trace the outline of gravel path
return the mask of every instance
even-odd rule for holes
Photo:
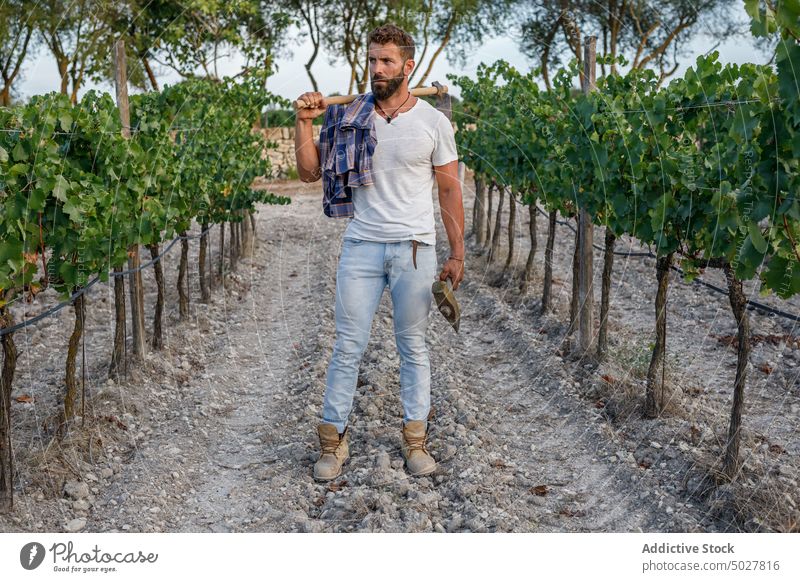
[[[13,396],[30,395],[34,402],[14,402],[14,442],[18,474],[14,514],[0,517],[0,531],[304,531],[551,531],[785,531],[797,528],[800,391],[797,385],[797,350],[785,344],[757,344],[748,388],[743,447],[746,471],[738,482],[711,489],[707,473],[719,455],[726,428],[736,354],[712,336],[736,333],[726,300],[690,284],[674,282],[669,301],[669,355],[666,373],[674,390],[667,416],[656,420],[641,420],[642,382],[652,340],[655,269],[652,259],[617,259],[610,325],[611,357],[598,368],[558,355],[568,313],[570,231],[559,227],[554,314],[538,315],[541,267],[526,297],[512,283],[492,286],[506,253],[491,266],[470,241],[466,277],[458,292],[463,314],[459,335],[434,311],[429,332],[435,417],[431,424],[430,449],[441,465],[435,476],[407,477],[400,453],[399,361],[394,343],[389,292],[383,295],[362,364],[351,424],[351,458],[340,478],[323,485],[310,476],[317,453],[316,427],[334,338],[333,307],[336,268],[345,224],[322,216],[318,184],[271,183],[270,190],[294,197],[289,206],[263,208],[258,215],[256,251],[218,286],[209,305],[193,303],[191,320],[177,322],[175,255],[169,263],[165,347],[119,384],[105,380],[113,323],[113,298],[108,287],[92,293],[87,306],[87,420],[62,443],[50,440],[46,425],[63,389],[63,355],[72,320],[71,309],[15,337],[22,354]],[[754,334],[792,334],[792,326],[751,311]],[[516,271],[523,269],[527,248],[527,222],[518,226]],[[439,264],[448,254],[446,232],[437,223]],[[468,224],[472,201],[471,187],[464,195]],[[546,223],[541,219],[539,248],[543,251]],[[596,276],[602,270],[601,253],[596,254]]]

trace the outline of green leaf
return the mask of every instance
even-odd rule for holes
[[[66,203],[67,199],[66,194],[69,187],[69,183],[62,175],[58,175],[55,180],[55,184],[52,191],[54,196],[59,200]]]
[[[749,236],[752,243],[756,250],[763,255],[767,250],[768,245],[761,232],[757,224],[751,222],[748,227]]]
[[[0,163],[4,163],[8,162],[9,158],[8,152],[1,145],[0,148]]]
[[[64,212],[69,215],[71,220],[76,223],[81,223],[82,212],[80,208],[74,204],[73,199],[69,199],[64,203],[63,210]]]
[[[27,164],[17,163],[12,166],[9,170],[9,176],[14,177],[26,174],[28,170]]]
[[[744,0],[745,9],[749,16],[753,19],[759,18],[759,0]]]
[[[38,211],[43,209],[45,204],[45,200],[47,196],[47,192],[39,187],[32,189],[28,199],[29,208],[33,211]]]
[[[738,255],[736,265],[736,274],[740,279],[745,280],[752,279],[755,275],[756,271],[763,261],[765,256],[764,252],[760,252],[753,243],[752,237],[748,235],[745,239]]]
[[[70,131],[73,121],[72,115],[68,112],[62,112],[59,118],[60,125],[62,130],[66,132]]]
[[[69,263],[63,263],[60,267],[58,271],[64,281],[64,283],[69,289],[77,283],[77,269],[75,264]]]
[[[769,262],[766,271],[762,273],[762,279],[766,287],[772,290],[780,297],[785,299],[799,292],[800,292],[800,267],[798,267],[796,259],[789,259],[779,256],[772,256]]]
[[[16,146],[12,149],[12,156],[15,161],[19,162],[26,161],[28,157],[28,154],[24,147],[23,148],[22,142],[17,142]]]
[[[22,257],[23,245],[22,241],[11,237],[6,237],[0,247],[0,264],[6,264],[11,260],[17,257]]]

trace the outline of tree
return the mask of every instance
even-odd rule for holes
[[[593,35],[598,37],[598,56],[624,56],[632,68],[652,68],[659,73],[659,84],[677,70],[679,57],[685,54],[689,40],[701,31],[714,37],[718,43],[742,31],[743,23],[730,18],[734,0],[667,0],[659,2],[643,0],[547,0],[533,4],[520,2],[521,51],[539,62],[545,83],[549,87],[549,68],[573,57],[582,63],[582,38]],[[611,73],[616,72],[616,62],[609,65]],[[602,73],[606,74],[606,65],[602,63]]]
[[[175,71],[185,79],[197,76],[196,70],[201,69],[203,77],[219,79],[218,64],[220,59],[230,56],[243,44],[242,24],[255,17],[258,3],[252,0],[173,0],[160,3],[157,19],[163,25],[152,31],[160,35],[150,51],[153,60]]]
[[[307,36],[312,45],[312,53],[307,61],[304,65],[306,72],[310,80],[314,91],[319,91],[318,84],[311,70],[314,63],[320,51],[322,41],[321,22],[324,17],[324,3],[320,0],[286,0],[286,9],[300,15],[297,23],[300,33],[300,38],[304,38]]]
[[[116,35],[125,39],[125,45],[128,52],[128,80],[132,85],[143,89],[148,86],[154,90],[159,90],[159,85],[151,63],[154,52],[164,43],[164,36],[170,24],[180,17],[184,9],[179,3],[169,0],[125,0],[117,3],[119,9],[112,17],[112,27]],[[112,71],[109,78],[113,78]]]
[[[420,70],[422,75],[417,82],[417,88],[423,86],[429,76],[438,57],[444,52],[450,61],[464,65],[475,47],[479,45],[486,37],[503,33],[506,29],[514,2],[507,0],[492,2],[481,2],[474,0],[437,1],[433,0],[424,0],[418,13],[417,26],[414,36],[418,44],[417,66],[410,76],[410,81]],[[424,62],[430,47],[433,51],[426,66]]]
[[[104,79],[103,71],[107,71],[114,38],[112,26],[115,3],[111,0],[43,0],[38,4],[42,11],[42,18],[38,19],[39,32],[44,42],[56,60],[60,79],[60,93],[69,95],[73,104],[77,103],[78,90],[87,78],[98,82]]]
[[[299,19],[293,15],[293,11],[272,0],[254,0],[255,7],[243,24],[242,51],[247,58],[245,69],[250,71],[252,62],[256,63],[255,68],[263,69],[264,85],[266,89],[267,78],[276,70],[275,59],[285,52],[290,27],[297,24]]]
[[[468,49],[478,43],[486,36],[500,31],[507,18],[512,2],[505,0],[493,3],[483,3],[476,0],[385,0],[381,1],[355,0],[333,0],[316,6],[321,24],[321,34],[326,51],[331,57],[331,65],[344,60],[351,68],[348,93],[355,89],[362,94],[367,89],[369,70],[367,56],[367,37],[370,31],[380,25],[391,22],[408,32],[415,40],[416,50],[415,60],[417,64],[410,78],[420,73],[416,86],[422,86],[426,81],[436,61],[444,50],[451,57],[464,59]],[[312,26],[307,29],[312,35]],[[426,56],[430,61],[424,63]]]
[[[11,102],[11,91],[14,81],[19,78],[21,68],[33,40],[39,14],[35,3],[27,2],[23,0],[8,0],[0,4],[0,74],[2,78],[2,88],[0,88],[0,106],[9,106]]]
[[[374,2],[367,0],[332,0],[323,6],[322,35],[332,65],[344,60],[350,66],[350,74],[347,93],[353,93],[354,88],[363,93],[367,85],[368,69],[366,40],[369,31],[383,23],[387,17],[391,0],[381,0]],[[408,23],[395,18],[391,21],[407,30]],[[406,0],[400,0],[399,4],[404,4]]]

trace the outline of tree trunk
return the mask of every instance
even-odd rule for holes
[[[305,66],[306,71],[309,78],[312,84],[313,91],[317,92],[318,91],[318,87],[317,82],[311,70],[311,65],[308,63],[306,63]],[[316,46],[315,49],[316,51]]]
[[[224,271],[224,252],[225,230],[225,222],[221,222],[219,226],[220,226],[219,246],[218,265],[218,275],[221,281],[223,277]]]
[[[10,84],[4,84],[0,93],[0,106],[7,107],[11,106],[10,93],[10,89],[11,85]]]
[[[73,86],[72,90],[70,94],[70,99],[71,103],[73,106],[77,105],[78,99],[78,93],[80,85],[78,83],[74,83]]]
[[[191,280],[191,273],[189,269],[189,242],[188,238],[182,238],[181,243],[181,259],[185,264],[185,283],[184,285],[186,305],[186,312],[188,317],[191,301],[191,291],[192,287]],[[184,232],[182,236],[186,237],[188,233]]]
[[[496,183],[493,181],[487,186],[487,196],[488,200],[487,209],[487,214],[485,218],[486,228],[484,235],[484,242],[483,247],[485,250],[487,244],[490,244],[491,238],[491,220],[493,208],[493,193],[496,187]]]
[[[111,363],[109,369],[109,375],[113,377],[118,377],[123,373],[127,373],[127,362],[125,356],[126,334],[126,317],[125,294],[124,275],[117,275],[123,271],[122,267],[114,267],[114,293],[115,315],[115,324],[114,343],[112,353]]]
[[[649,418],[653,418],[657,416],[663,411],[666,400],[666,389],[663,368],[665,364],[666,348],[666,307],[670,268],[672,263],[674,253],[670,253],[657,259],[657,271],[658,287],[655,304],[656,318],[656,339],[652,354],[647,376],[646,397],[644,415]],[[662,369],[661,378],[658,378],[659,367]]]
[[[600,323],[598,335],[598,346],[597,353],[598,359],[602,359],[606,357],[608,351],[607,328],[607,324],[610,300],[611,277],[613,269],[614,254],[614,250],[616,238],[610,228],[606,226],[605,235],[604,262],[602,277],[602,291],[600,317]]]
[[[476,175],[474,178],[475,188],[475,196],[473,205],[472,216],[472,223],[470,233],[470,235],[475,234],[477,239],[477,219],[479,207],[478,198],[478,190],[479,180]]]
[[[733,479],[739,471],[739,448],[741,437],[741,425],[744,400],[744,394],[747,376],[747,366],[750,358],[751,348],[749,318],[746,308],[747,301],[742,288],[742,281],[737,278],[730,264],[726,264],[724,270],[729,291],[729,298],[732,310],[737,323],[737,334],[738,338],[737,351],[737,365],[728,436],[723,464],[723,472],[729,479]]]
[[[230,221],[229,226],[230,241],[229,245],[229,264],[231,272],[236,271],[236,249],[235,230],[234,223]]]
[[[491,263],[496,254],[499,247],[499,242],[501,230],[502,213],[505,190],[505,186],[499,186],[499,192],[498,207],[496,213],[494,233],[491,244],[487,260],[487,263]]]
[[[153,321],[153,330],[152,345],[153,349],[160,350],[163,348],[163,336],[162,327],[165,289],[163,270],[163,266],[160,260],[153,264],[155,278],[157,289],[157,298]],[[159,254],[159,243],[153,243],[148,245],[152,259],[155,261]]]
[[[65,378],[66,390],[64,397],[64,405],[63,409],[64,417],[64,424],[59,426],[58,433],[60,437],[64,436],[64,430],[67,424],[73,420],[75,412],[75,402],[77,391],[77,383],[75,375],[76,367],[75,363],[78,346],[83,333],[85,312],[84,301],[85,297],[82,293],[73,302],[75,313],[75,322],[73,330],[68,343],[68,350],[66,362],[66,374]],[[76,288],[73,293],[80,289]]]
[[[201,303],[208,303],[210,298],[208,283],[206,264],[208,241],[208,223],[204,222],[201,227],[201,232],[198,264],[200,291],[201,289]]]
[[[534,265],[535,255],[537,251],[537,204],[535,200],[529,206],[529,234],[531,243],[531,247],[527,259],[522,282],[520,287],[523,294],[527,293],[529,284],[533,278]]]
[[[553,210],[548,214],[548,236],[545,251],[545,271],[543,287],[541,311],[543,314],[548,312],[552,309],[551,301],[552,293],[553,263],[554,245],[556,225],[557,211]]]
[[[158,83],[146,56],[142,56],[141,61],[150,82],[153,90],[157,92],[160,91]]]
[[[189,306],[187,284],[188,258],[188,239],[181,239],[181,251],[178,274],[177,287],[179,295],[179,320],[185,320],[189,316]],[[181,236],[186,236],[186,231],[180,233]]]
[[[231,247],[233,250],[232,260],[233,259],[238,263],[239,251],[239,222],[235,220],[230,223],[231,227]]]
[[[484,228],[486,196],[486,182],[480,177],[475,174],[475,199],[473,211],[473,231],[476,236],[476,243],[482,246],[485,242],[485,233]]]
[[[513,190],[509,190],[509,202],[510,206],[509,211],[510,211],[508,229],[508,254],[503,269],[504,272],[511,264],[514,252],[515,232],[516,205],[516,201]]]
[[[68,64],[68,59],[61,59],[57,58],[57,64],[59,72],[60,78],[60,93],[64,95],[68,95],[69,93],[68,89],[69,85]]]
[[[11,393],[16,366],[17,352],[12,332],[2,336],[2,342],[4,358],[2,372],[0,376],[0,514],[6,514],[11,512],[13,508],[13,459],[11,439]],[[0,328],[10,327],[13,323],[13,318],[7,307],[0,307]]]
[[[570,305],[570,320],[567,337],[571,335],[577,329],[579,305],[579,280],[580,250],[579,239],[580,227],[577,214],[575,217],[576,223],[576,231],[574,239],[574,249],[572,265],[572,289]]]

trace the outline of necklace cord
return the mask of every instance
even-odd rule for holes
[[[376,100],[375,104],[378,108],[387,118],[387,123],[390,123],[393,117],[387,114],[386,113]],[[405,101],[400,105],[402,106],[397,107],[393,113],[394,114],[396,114],[399,109],[403,107],[410,97],[411,93],[409,92],[407,97]]]

